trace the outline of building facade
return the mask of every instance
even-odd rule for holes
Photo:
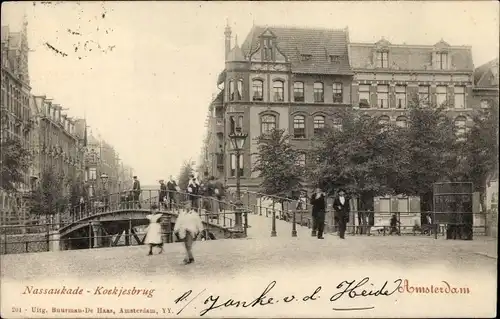
[[[31,170],[34,177],[39,180],[47,170],[52,170],[55,174],[64,176],[65,184],[63,195],[69,195],[71,184],[76,183],[81,183],[83,179],[84,139],[81,133],[79,133],[75,124],[78,120],[73,119],[63,112],[63,107],[45,96],[31,96],[31,102],[34,127],[31,136],[31,148],[34,156]]]
[[[239,167],[242,187],[253,189],[260,184],[258,172],[251,172],[258,152],[256,138],[274,128],[284,129],[292,136],[291,142],[301,155],[301,162],[305,164],[307,151],[312,145],[312,138],[326,126],[341,126],[339,110],[352,107],[362,116],[377,117],[380,122],[406,126],[408,105],[411,101],[444,106],[448,115],[454,119],[458,134],[465,133],[468,125],[472,124],[472,112],[498,100],[498,80],[491,80],[491,73],[498,73],[498,65],[494,71],[487,67],[479,67],[488,74],[481,77],[474,68],[470,46],[453,46],[442,40],[433,45],[393,44],[383,38],[375,43],[356,43],[350,42],[348,29],[335,30],[321,29],[254,26],[240,48],[236,40],[233,47],[231,28],[225,27],[225,68],[219,77],[217,84],[220,92],[210,105],[210,113],[208,128],[210,138],[205,144],[209,167],[216,177],[224,178],[229,188],[235,185],[236,168]],[[228,136],[232,129],[239,126],[248,136],[242,155],[238,161],[230,146]]]
[[[219,82],[223,85],[222,95],[212,103],[215,113],[215,132],[218,137],[214,142],[219,152],[216,156],[221,158],[217,166],[223,172],[227,184],[230,188],[236,184],[236,169],[240,169],[241,183],[243,187],[256,190],[260,182],[258,172],[252,172],[257,157],[258,149],[256,138],[276,128],[285,130],[292,135],[291,143],[301,155],[301,162],[305,165],[306,153],[312,142],[312,137],[328,125],[336,125],[336,111],[351,105],[351,84],[353,74],[349,67],[348,52],[349,34],[347,29],[335,30],[271,27],[254,26],[240,48],[237,41],[231,49],[231,31],[228,26],[225,31],[225,42],[226,58],[225,69]],[[237,160],[227,136],[236,127],[241,127],[248,135],[241,157]]]
[[[463,129],[471,122],[470,112],[475,108],[473,93],[473,78],[474,68],[472,58],[471,47],[465,46],[452,46],[442,40],[434,45],[419,45],[393,44],[383,38],[375,43],[349,43],[349,57],[354,76],[352,87],[353,99],[353,107],[358,109],[362,116],[378,117],[381,123],[391,122],[404,127],[407,123],[406,111],[409,103],[415,100],[432,105],[445,106],[448,114],[454,118],[456,125]]]
[[[30,85],[28,67],[28,55],[29,51],[27,35],[27,22],[24,21],[19,31],[15,31],[9,26],[1,26],[1,67],[0,128],[0,140],[16,139],[20,141],[24,148],[29,148],[30,140],[30,132],[32,126],[29,102],[29,98],[31,89]],[[12,222],[16,223],[27,218],[25,200],[24,194],[29,192],[30,178],[29,170],[24,172],[24,181],[17,186],[18,192],[9,194],[0,188],[0,207],[2,214],[2,222]]]

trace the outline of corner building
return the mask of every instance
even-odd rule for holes
[[[349,34],[347,29],[336,30],[254,26],[240,48],[237,41],[231,49],[231,31],[227,26],[225,34],[226,65],[218,84],[224,83],[221,104],[217,98],[212,105],[215,111],[216,147],[222,145],[217,157],[222,157],[224,162],[217,166],[224,172],[225,179],[229,187],[235,187],[236,168],[240,168],[241,186],[250,190],[257,190],[260,180],[257,173],[251,172],[258,152],[256,138],[274,128],[287,130],[292,136],[292,144],[302,156],[301,162],[305,165],[306,152],[311,147],[312,137],[325,126],[335,124],[336,119],[332,115],[335,109],[351,106],[351,84],[353,74],[350,69],[348,55]],[[248,135],[241,157],[237,159],[230,147],[230,142],[227,137],[232,128],[240,126]],[[217,125],[222,119],[223,127]]]

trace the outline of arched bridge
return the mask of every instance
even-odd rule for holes
[[[201,235],[203,239],[209,240],[225,238],[238,238],[246,236],[247,218],[243,218],[240,225],[235,222],[234,204],[199,195],[192,199],[188,194],[180,192],[171,195],[171,202],[169,196],[160,203],[158,194],[158,190],[143,190],[138,199],[131,196],[129,192],[109,195],[84,202],[77,206],[72,208],[69,214],[61,221],[59,229],[54,234],[59,240],[60,249],[71,249],[105,247],[123,245],[140,245],[144,243],[145,235],[145,229],[149,222],[146,216],[152,212],[153,205],[156,205],[163,214],[161,221],[163,237],[163,241],[167,243],[176,241],[173,230],[177,217],[181,211],[186,209],[188,204],[196,209],[203,221],[205,230]]]

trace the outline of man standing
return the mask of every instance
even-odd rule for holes
[[[312,236],[316,236],[316,230],[317,232],[317,239],[324,239],[323,235],[325,220],[325,215],[326,211],[325,210],[326,206],[325,195],[319,186],[312,195],[310,201],[312,208]]]
[[[141,192],[141,188],[139,180],[138,181],[137,176],[133,176],[133,187],[132,191],[133,195],[133,200],[134,204],[137,204],[137,206],[140,210],[141,209],[140,196]]]
[[[168,197],[169,205],[169,209],[172,210],[172,203],[176,204],[176,199],[177,185],[175,181],[172,176],[170,176],[170,180],[167,183]]]
[[[165,207],[166,209],[167,191],[167,187],[164,182],[164,180],[160,180],[159,183],[160,183],[159,200],[159,207]]]
[[[346,224],[348,223],[349,219],[349,215],[350,209],[349,200],[345,197],[345,193],[342,189],[338,191],[338,196],[334,200],[333,204],[336,216],[338,221],[339,231],[339,236],[341,239],[345,239]]]
[[[187,190],[191,202],[191,206],[193,210],[198,210],[199,207],[198,202],[199,202],[198,197],[198,193],[200,186],[200,184],[193,174],[191,174],[190,177]]]

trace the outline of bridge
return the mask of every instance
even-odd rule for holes
[[[0,249],[2,253],[69,250],[136,245],[143,245],[145,236],[145,228],[148,223],[146,216],[151,213],[152,204],[159,204],[159,189],[143,189],[139,200],[135,201],[124,193],[111,194],[103,198],[95,198],[69,210],[58,219],[54,219],[29,227],[23,226],[1,226],[2,234],[0,238]],[[286,198],[243,190],[241,200],[243,204],[241,223],[237,224],[235,198],[230,192],[222,201],[202,196],[195,196],[195,204],[204,224],[205,230],[201,236],[203,240],[215,240],[231,238],[251,238],[256,239],[274,237],[310,237],[311,218],[309,209],[296,209],[296,201]],[[174,243],[176,239],[172,231],[178,214],[190,200],[190,194],[175,191],[173,205],[160,205],[160,211],[164,214],[161,220],[164,243]],[[359,216],[368,212],[352,211],[347,233],[349,235],[365,234],[368,227],[368,235],[376,235],[385,236],[389,234],[388,225],[370,228],[359,222]],[[436,239],[446,236],[445,225],[427,225],[427,228],[399,224],[399,234],[416,236],[421,235],[431,236]],[[333,234],[336,230],[333,212],[327,208],[325,232]],[[401,221],[405,216],[420,219],[420,213],[396,213]],[[475,228],[475,233],[485,229],[480,226]],[[24,234],[11,234],[24,229]]]

